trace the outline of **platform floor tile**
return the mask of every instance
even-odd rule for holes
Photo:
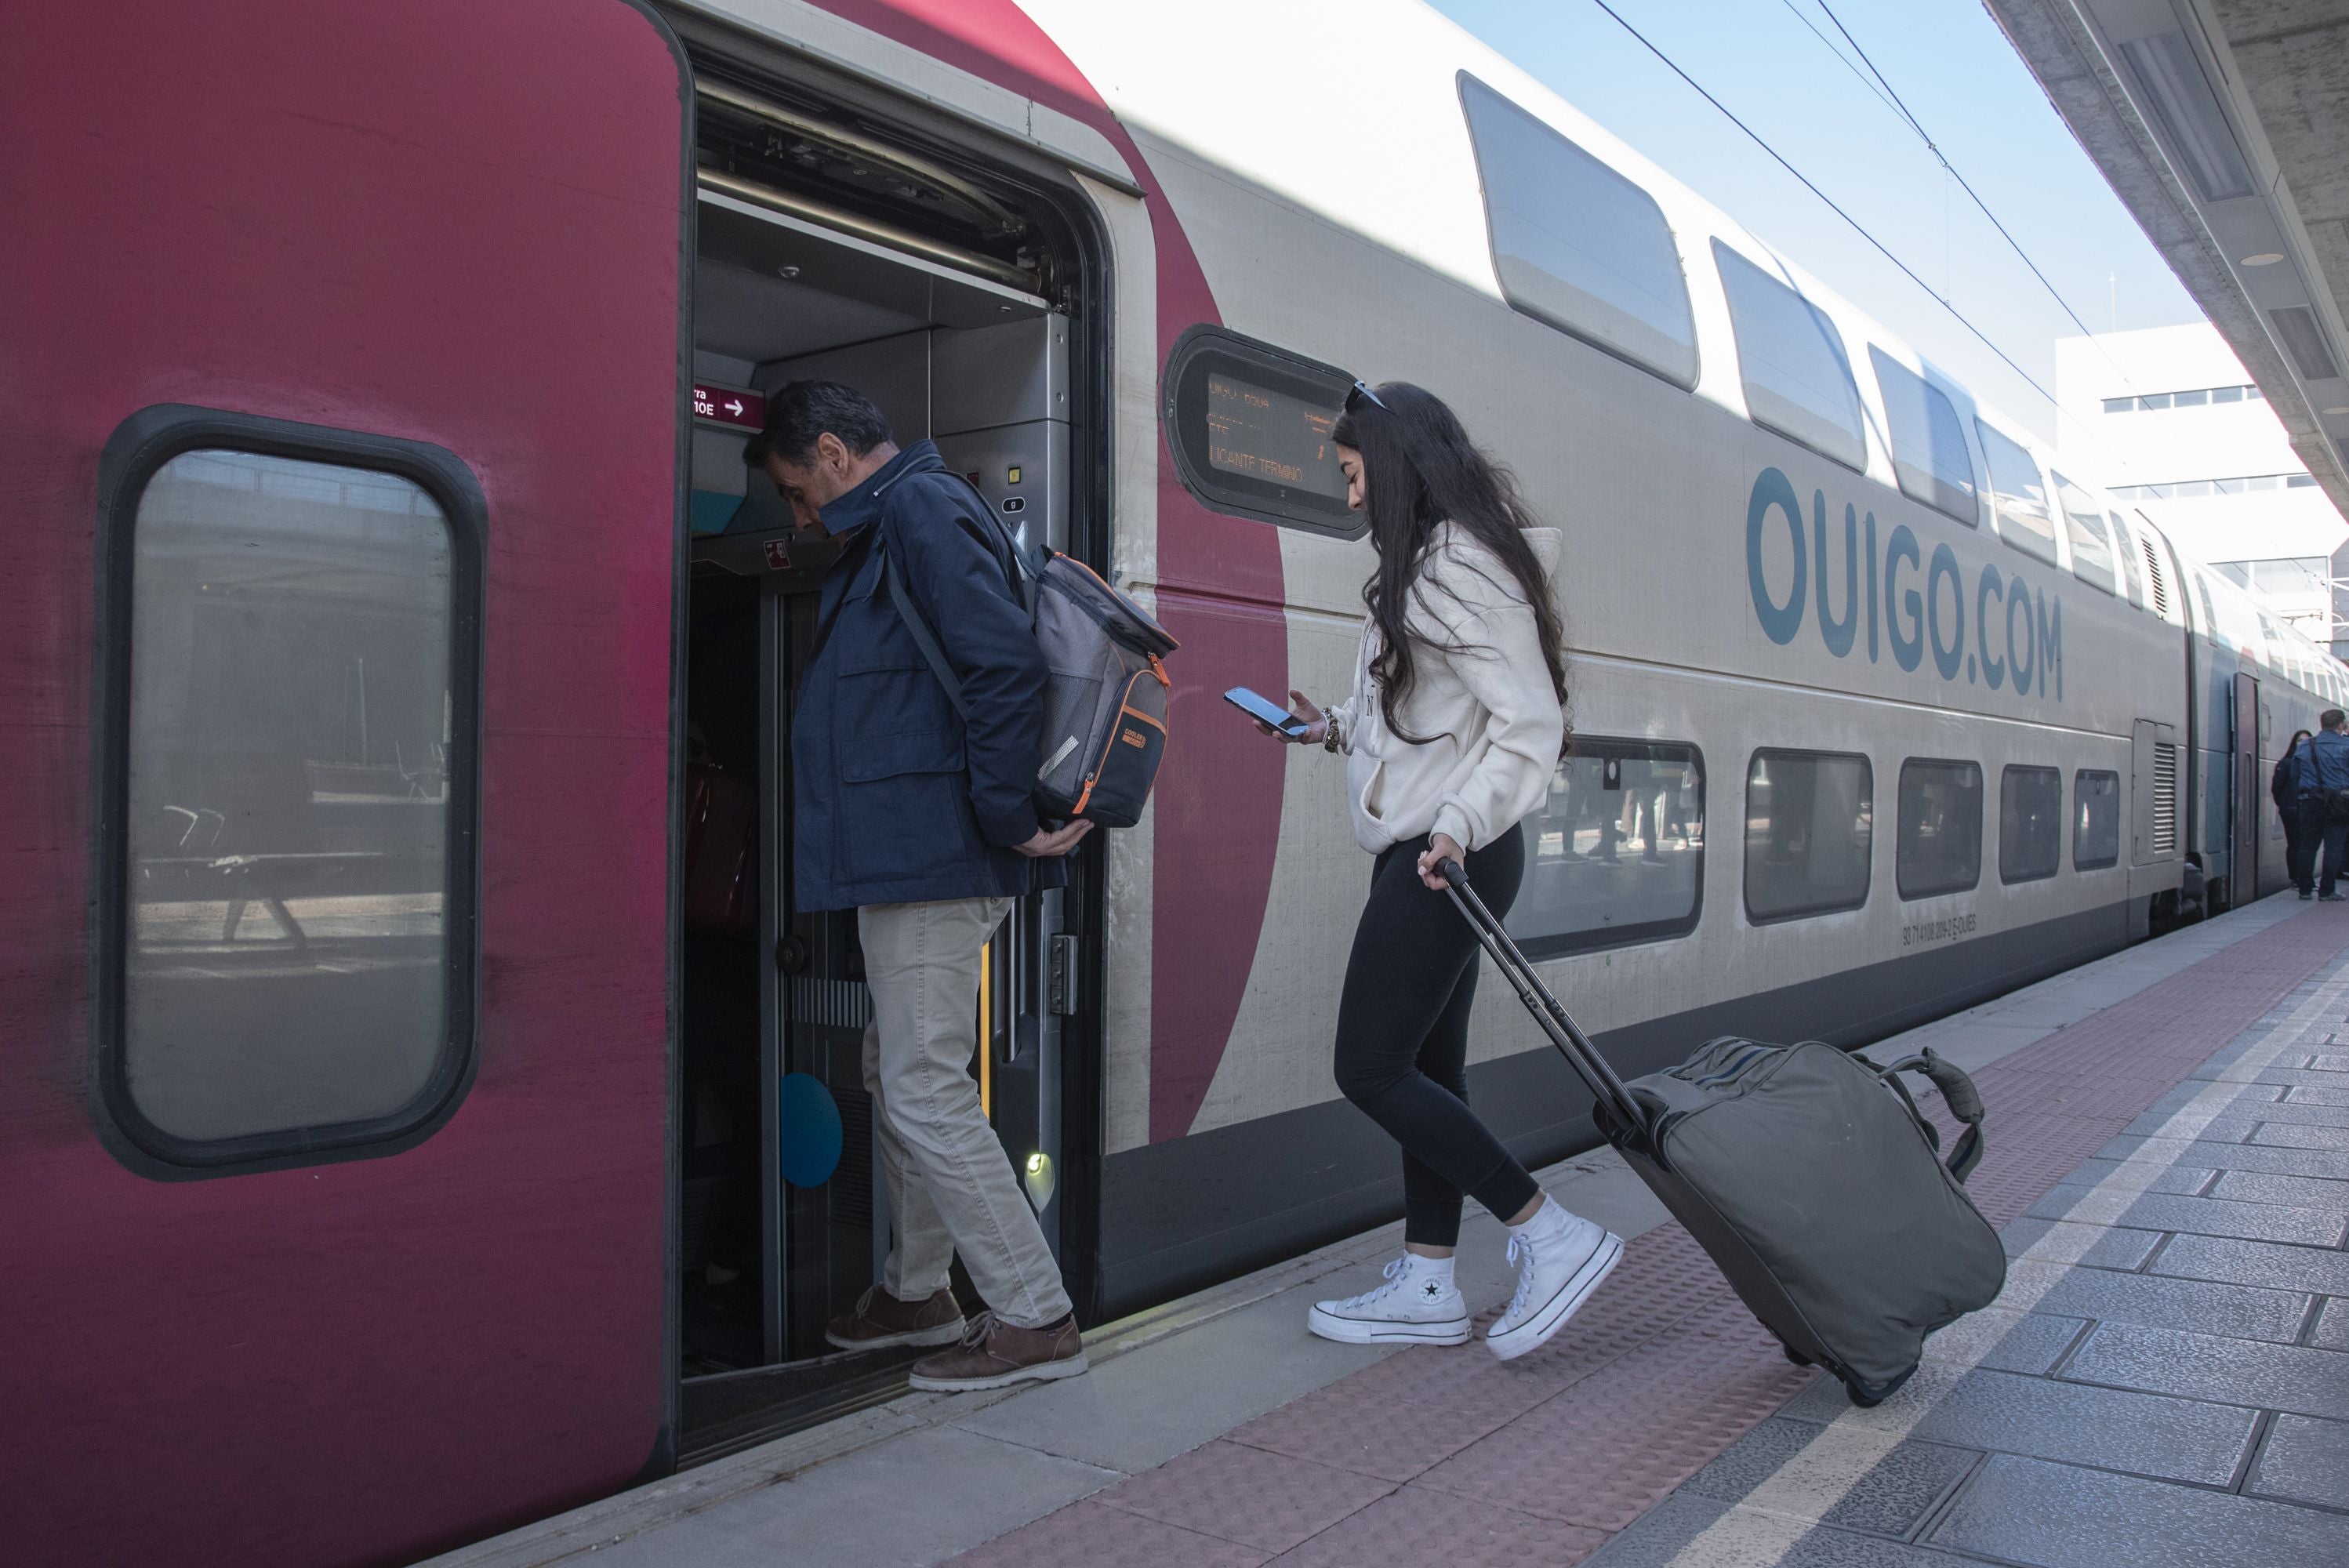
[[[967,1568],[1164,1568],[1175,1563],[1186,1568],[1258,1568],[1272,1558],[1270,1553],[1083,1501],[1049,1515],[1021,1530],[966,1553],[954,1561]],[[781,1551],[771,1562],[796,1566],[797,1558]]]
[[[1221,1439],[1205,1445],[1157,1469],[1135,1476],[1095,1497],[1103,1505],[1278,1553],[1288,1550],[1393,1492],[1393,1482]]]
[[[2255,1466],[2243,1489],[2245,1493],[2316,1505],[2334,1511],[2349,1510],[2349,1422],[2280,1414],[2271,1427]],[[2343,1555],[2349,1558],[2349,1515],[2340,1522],[2344,1542]]]
[[[2147,1270],[2153,1274],[2349,1296],[2349,1253],[2260,1241],[2183,1234],[2170,1241],[2148,1262]]]
[[[1402,1489],[1274,1560],[1284,1568],[1361,1568],[1372,1563],[1439,1563],[1447,1568],[1568,1568],[1586,1560],[1607,1539],[1603,1532],[1413,1486]]]
[[[2013,1456],[1993,1455],[1927,1539],[1932,1544],[2037,1568],[2109,1568],[2142,1564],[2241,1564],[2248,1568],[2313,1568],[2342,1563],[2349,1547],[2348,1519],[2291,1505]]]
[[[1899,1443],[1826,1511],[1821,1522],[1832,1528],[1899,1539],[1909,1538],[1982,1458],[1977,1451],[1910,1439]],[[1726,1503],[1738,1502],[1819,1434],[1820,1426],[1779,1416],[1763,1423],[1686,1482],[1684,1492]]]
[[[2063,1366],[2063,1378],[2210,1402],[2210,1409],[2238,1406],[2349,1420],[2349,1354],[2196,1333],[2107,1324],[2099,1326]]]

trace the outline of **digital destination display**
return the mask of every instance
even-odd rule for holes
[[[1208,460],[1215,469],[1266,483],[1298,489],[1342,500],[1347,490],[1330,435],[1339,410],[1222,374],[1208,374],[1206,418]]]

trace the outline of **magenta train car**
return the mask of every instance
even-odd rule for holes
[[[1862,1043],[2280,884],[2277,824],[2233,814],[2284,738],[2349,692],[2341,669],[2172,548],[2156,521],[2055,475],[2018,428],[1659,169],[1413,0],[221,0],[16,6],[0,61],[0,516],[18,603],[0,634],[5,936],[0,936],[0,1400],[11,1432],[0,1493],[11,1562],[294,1567],[410,1562],[902,1387],[902,1361],[833,1354],[822,1328],[872,1282],[891,1233],[857,1058],[869,1007],[851,919],[791,907],[792,795],[788,739],[825,561],[740,461],[764,394],[805,376],[863,387],[905,439],[929,438],[1029,541],[1069,550],[1149,603],[1178,640],[1168,764],[1143,823],[1089,841],[1066,889],[1025,902],[990,946],[973,1075],[1089,1324],[1155,1304],[1399,1212],[1392,1148],[1330,1082],[1328,1031],[1364,880],[1334,758],[1268,744],[1218,700],[1229,686],[1335,696],[1350,679],[1369,559],[1327,433],[1356,372],[1435,387],[1573,541],[1557,588],[1572,649],[1576,743],[1532,820],[1516,934],[1627,1072],[1722,1031]],[[1528,1161],[1589,1144],[1588,1103],[1524,1019],[1495,1002],[1479,1016],[1471,1093]]]

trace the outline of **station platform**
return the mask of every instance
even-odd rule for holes
[[[1847,1565],[2349,1564],[2349,914],[2284,895],[2139,946],[1871,1047],[1878,1057],[1927,1046],[1974,1071],[1989,1108],[1988,1154],[1970,1184],[2013,1260],[2001,1302],[1933,1336],[1920,1373],[1877,1409],[1854,1409],[1831,1378],[1790,1366],[1692,1242],[1610,1153],[1573,1160],[1540,1174],[1558,1200],[1626,1235],[1626,1259],[1591,1303],[1543,1350],[1503,1365],[1482,1347],[1380,1349],[1325,1344],[1304,1331],[1310,1301],[1366,1288],[1401,1245],[1396,1224],[1090,1334],[1091,1376],[998,1395],[909,1396],[438,1559],[435,1568],[527,1568],[593,1559],[599,1568],[931,1564],[1039,1568],[1172,1563],[1201,1568],[1413,1562],[1688,1568]],[[1507,1296],[1499,1227],[1479,1215],[1463,1233],[1460,1284],[1473,1304]]]

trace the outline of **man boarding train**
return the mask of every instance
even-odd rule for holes
[[[802,531],[844,542],[822,586],[816,641],[792,731],[797,841],[829,849],[795,859],[794,899],[802,911],[855,909],[874,1011],[863,1052],[896,1234],[880,1279],[826,1335],[843,1348],[950,1344],[914,1367],[915,1387],[964,1391],[1083,1373],[1087,1364],[1068,1295],[969,1078],[981,951],[1018,896],[1065,884],[1064,861],[1092,824],[1047,824],[1033,803],[1046,676],[1000,527],[926,440],[901,450],[870,399],[834,382],[795,382],[777,390],[744,459],[776,483]],[[1436,865],[1459,859],[1501,908],[1524,872],[1520,820],[1542,797],[1565,740],[1563,638],[1550,586],[1560,535],[1536,524],[1507,475],[1475,449],[1447,406],[1418,387],[1396,382],[1350,393],[1334,434],[1352,509],[1368,512],[1376,562],[1352,696],[1326,712],[1292,692],[1299,723],[1265,732],[1345,753],[1358,841],[1377,859],[1337,1013],[1339,1087],[1401,1146],[1407,1213],[1406,1249],[1371,1292],[1311,1308],[1310,1331],[1347,1342],[1465,1343],[1471,1315],[1451,1276],[1464,1194],[1473,1194],[1507,1225],[1518,1286],[1486,1342],[1505,1360],[1551,1338],[1620,1259],[1621,1240],[1549,1200],[1466,1105],[1465,1052],[1478,968],[1475,938],[1445,905]],[[962,687],[954,706],[884,584],[885,557]],[[988,1309],[967,1325],[947,1283],[957,1252]]]

